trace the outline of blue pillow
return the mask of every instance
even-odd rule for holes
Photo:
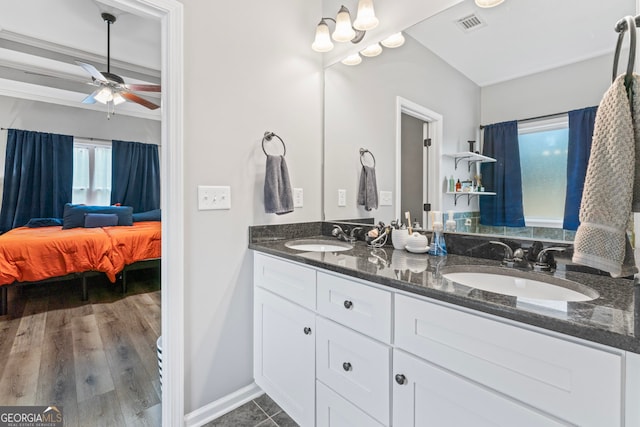
[[[59,218],[31,218],[26,225],[27,227],[34,228],[44,227],[51,226],[63,226],[63,221]]]
[[[85,227],[85,214],[89,213],[116,214],[118,217],[118,221],[117,225],[122,226],[132,226],[132,216],[133,208],[129,206],[97,206],[75,205],[69,203],[65,205],[63,215],[63,229],[67,229],[81,227]]]
[[[116,226],[118,223],[118,215],[114,213],[115,214],[90,213],[86,213],[85,218],[84,227],[87,228],[105,227],[110,226]]]
[[[152,210],[144,212],[137,213],[133,213],[133,222],[148,221],[161,221],[161,210],[159,209],[154,209],[156,210]]]

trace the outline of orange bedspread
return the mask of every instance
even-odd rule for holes
[[[160,222],[139,222],[130,227],[76,228],[63,230],[59,227],[48,227],[34,228],[20,227],[0,235],[0,286],[16,282],[37,281],[68,274],[89,271],[104,272],[111,282],[115,282],[117,273],[127,264],[144,259],[160,257]]]

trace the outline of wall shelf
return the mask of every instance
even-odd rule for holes
[[[443,155],[450,157],[453,157],[455,161],[455,169],[457,170],[458,163],[461,161],[466,161],[468,165],[468,171],[470,172],[472,164],[479,163],[496,162],[496,159],[479,154],[471,152],[458,152],[460,153],[446,154]]]
[[[473,197],[478,196],[494,196],[497,194],[494,192],[488,192],[484,191],[486,192],[447,192],[444,194],[454,195],[454,206],[457,206],[457,201],[459,197],[463,196],[467,196],[468,202],[468,206],[470,203],[470,201]]]

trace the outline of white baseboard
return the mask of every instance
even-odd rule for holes
[[[257,384],[253,383],[240,389],[185,415],[184,420],[185,427],[199,427],[229,412],[258,397],[264,393]]]

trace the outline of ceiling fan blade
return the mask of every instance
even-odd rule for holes
[[[98,89],[91,94],[84,98],[82,102],[84,104],[92,104],[96,103],[96,101],[95,97],[101,89]]]
[[[132,93],[125,91],[120,92],[120,93],[124,98],[128,100],[139,104],[143,106],[152,110],[159,108],[159,105],[157,105],[139,96]]]
[[[84,63],[79,61],[75,61],[77,65],[81,66],[84,70],[88,72],[94,79],[103,82],[107,82],[107,81],[103,75],[92,65]]]
[[[126,84],[125,87],[129,90],[134,91],[155,92],[160,92],[161,90],[161,86],[159,85],[143,84]]]

